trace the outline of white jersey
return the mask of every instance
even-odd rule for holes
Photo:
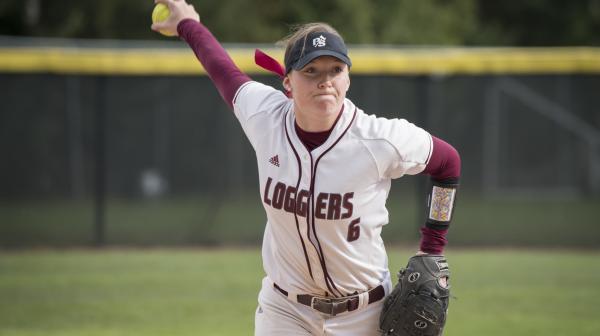
[[[380,234],[383,226],[388,223],[388,212],[385,206],[392,179],[408,174],[418,174],[425,168],[432,150],[431,136],[424,130],[402,119],[385,119],[366,114],[346,98],[343,110],[328,139],[320,146],[309,152],[296,134],[293,101],[274,88],[255,82],[247,82],[239,88],[234,99],[234,112],[256,153],[260,186],[260,195],[267,217],[262,252],[264,270],[271,281],[288,291],[316,295],[344,296],[374,288],[389,278],[386,251]]]

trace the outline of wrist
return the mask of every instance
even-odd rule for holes
[[[176,29],[178,33],[179,36],[181,37],[185,36],[185,33],[189,30],[192,25],[196,24],[200,24],[200,22],[192,18],[185,18],[178,22]]]

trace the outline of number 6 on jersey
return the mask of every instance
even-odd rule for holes
[[[348,232],[347,239],[349,243],[358,239],[360,235],[360,225],[359,227],[360,221],[360,217],[359,217],[350,222],[348,229]]]

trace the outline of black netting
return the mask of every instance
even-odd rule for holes
[[[206,76],[89,76],[38,74],[0,74],[1,111],[0,116],[0,245],[13,246],[33,244],[87,244],[92,242],[96,192],[100,181],[106,192],[106,241],[127,244],[255,243],[260,240],[264,218],[257,188],[257,171],[253,152],[234,116],[228,109]],[[578,205],[597,201],[599,149],[590,144],[590,135],[577,129],[582,125],[596,134],[600,128],[599,97],[600,75],[462,76],[375,76],[353,75],[349,98],[365,111],[384,117],[406,118],[453,144],[461,153],[463,168],[460,204],[466,217],[472,200],[525,197],[525,203],[550,194]],[[394,184],[390,208],[409,224],[400,229],[389,229],[392,242],[414,239],[420,213],[416,206],[420,180],[408,178]],[[456,241],[490,243],[484,239],[474,240],[467,234],[457,233]],[[279,80],[270,76],[253,76],[258,80],[279,87]],[[487,203],[472,211],[484,212],[495,203]],[[509,237],[500,242],[509,244],[520,241]],[[581,218],[592,221],[593,215],[584,213]],[[563,240],[558,236],[550,244],[560,244]],[[483,221],[495,226],[491,218]]]

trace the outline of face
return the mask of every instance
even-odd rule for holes
[[[292,70],[284,79],[284,87],[291,92],[293,97],[297,116],[301,118],[315,120],[336,118],[340,110],[350,85],[348,66],[340,60],[331,56],[319,56],[300,70]]]

